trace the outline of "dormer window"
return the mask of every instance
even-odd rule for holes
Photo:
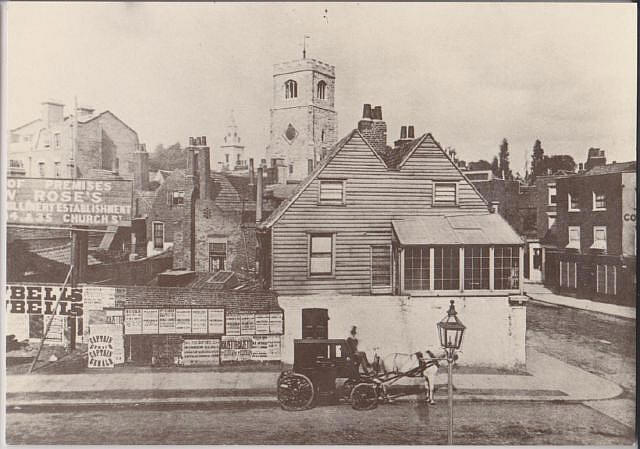
[[[435,182],[433,192],[433,206],[455,206],[457,203],[457,184],[452,182]]]
[[[323,100],[326,98],[326,86],[327,86],[325,81],[322,80],[318,82],[317,87],[317,98]]]
[[[293,80],[287,80],[285,83],[285,98],[288,99],[293,98],[297,98],[297,82]]]

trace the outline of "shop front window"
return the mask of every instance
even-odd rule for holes
[[[498,290],[502,290],[519,289],[519,246],[496,246],[494,256],[494,288]]]
[[[460,273],[459,248],[452,246],[445,246],[434,248],[434,290],[456,290],[460,288]]]

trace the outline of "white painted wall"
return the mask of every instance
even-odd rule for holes
[[[373,347],[380,347],[378,353],[383,356],[395,352],[406,353],[429,350],[441,354],[436,323],[446,316],[450,299],[454,299],[459,318],[467,326],[458,364],[510,368],[525,365],[526,306],[510,306],[508,296],[492,297],[436,297],[312,295],[308,296],[279,296],[278,301],[284,311],[285,327],[282,350],[282,361],[293,364],[293,340],[301,337],[302,326],[301,313],[302,308],[326,308],[329,312],[328,338],[346,338],[352,325],[357,325],[361,350],[366,351],[370,359]]]

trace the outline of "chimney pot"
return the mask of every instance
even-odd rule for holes
[[[373,111],[373,119],[378,120],[382,120],[382,113],[381,106],[375,106],[374,110]]]
[[[194,139],[193,137],[189,137],[189,146],[193,146],[195,144]]]
[[[414,127],[415,126],[412,125],[408,126],[408,138],[412,139],[415,138],[414,131]]]
[[[372,113],[371,104],[364,104],[363,109],[363,119],[371,119],[372,117]]]
[[[406,139],[407,137],[407,126],[401,126],[400,138],[402,139]]]
[[[208,145],[207,144],[206,140],[206,136],[202,136],[201,139],[201,144],[204,146]]]

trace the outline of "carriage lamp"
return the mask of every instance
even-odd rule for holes
[[[440,342],[441,345],[448,353],[460,349],[464,332],[466,328],[459,319],[456,312],[453,299],[451,300],[449,309],[446,316],[439,322],[437,324]]]
[[[456,312],[453,299],[451,300],[449,309],[446,316],[441,321],[437,323],[438,332],[441,346],[446,351],[446,358],[448,365],[448,395],[449,415],[448,438],[448,444],[453,446],[453,393],[452,370],[453,363],[457,358],[455,351],[460,349],[464,332],[466,328],[459,319]]]

